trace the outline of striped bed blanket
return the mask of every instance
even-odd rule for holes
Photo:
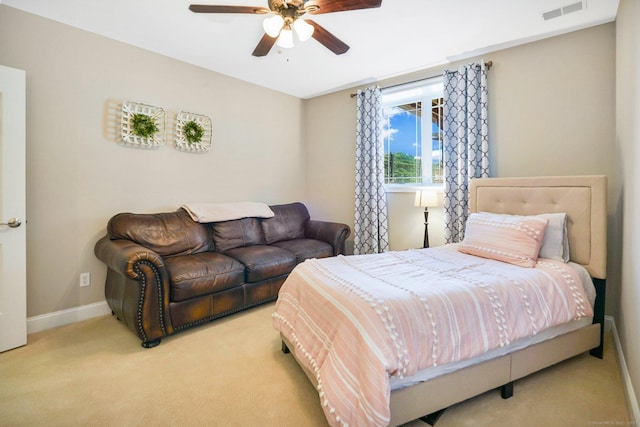
[[[308,260],[298,265],[281,288],[273,316],[273,325],[296,349],[300,362],[316,376],[319,397],[329,424],[333,426],[383,426],[389,423],[390,378],[411,376],[418,370],[471,358],[524,337],[530,337],[548,328],[584,317],[592,317],[593,313],[575,269],[561,262],[540,258],[534,268],[526,268],[461,253],[453,245],[436,248]]]

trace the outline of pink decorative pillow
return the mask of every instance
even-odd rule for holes
[[[465,236],[459,247],[460,252],[509,263],[525,267],[535,267],[544,235],[549,220],[540,217],[485,213],[471,213],[466,221]]]

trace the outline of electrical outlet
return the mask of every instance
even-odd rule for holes
[[[80,287],[83,287],[90,286],[91,282],[91,279],[90,272],[84,272],[86,273],[82,273],[81,272],[79,281],[80,283]]]

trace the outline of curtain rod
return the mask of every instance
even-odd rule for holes
[[[417,82],[437,77],[440,77],[442,74],[432,76],[418,79],[413,81],[401,83],[385,87],[385,88],[382,89],[387,89],[403,85]],[[486,69],[489,71],[493,64],[491,60],[485,63]],[[358,95],[356,94],[358,93],[351,93],[350,96],[352,98]]]

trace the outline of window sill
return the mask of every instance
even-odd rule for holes
[[[429,185],[407,184],[385,184],[384,187],[386,193],[414,193],[419,190],[425,189],[429,189],[439,193],[444,193],[444,185],[442,184]]]

